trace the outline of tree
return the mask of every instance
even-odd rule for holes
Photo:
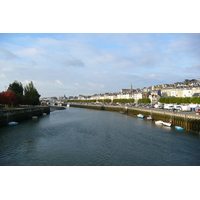
[[[1,92],[0,95],[0,104],[6,104],[6,99],[5,92]]]
[[[12,90],[8,90],[5,92],[0,93],[0,103],[2,104],[6,104],[10,106],[13,105],[17,104],[17,98],[15,92],[11,91]]]
[[[138,103],[147,103],[145,104],[150,103],[151,103],[151,100],[148,98],[143,98],[145,99],[140,99],[139,98]]]
[[[189,79],[185,79],[184,84],[187,85],[188,85],[189,81]]]
[[[25,102],[30,105],[38,105],[39,103],[39,98],[40,96],[37,90],[34,86],[32,80],[29,84],[24,87]]]
[[[12,84],[9,84],[8,90],[14,91],[15,93],[19,104],[23,103],[23,88],[22,83],[15,80]]]
[[[22,83],[15,80],[12,84],[9,84],[8,90],[11,90],[15,92],[16,94],[23,95],[23,88]]]

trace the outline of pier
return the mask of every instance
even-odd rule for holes
[[[154,108],[152,109],[123,106],[100,105],[80,104],[70,104],[71,107],[75,107],[92,109],[110,111],[118,112],[132,116],[137,116],[137,114],[141,114],[145,116],[145,118],[144,119],[150,115],[152,116],[153,120],[161,120],[166,122],[170,122],[171,121],[173,126],[180,126],[187,130],[198,132],[200,132],[200,115],[195,115],[195,113],[190,111],[188,112],[172,112],[165,110],[159,110]]]
[[[21,121],[28,119],[30,119],[34,116],[42,116],[44,114],[50,114],[50,107],[46,106],[39,106],[35,107],[28,107],[24,108],[8,109],[1,109],[0,112],[0,126],[5,126],[9,123],[7,122],[16,121],[18,122]]]

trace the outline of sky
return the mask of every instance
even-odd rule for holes
[[[200,33],[96,33],[4,33],[0,33],[0,91],[4,91],[12,83],[16,80],[25,86],[32,80],[41,97],[57,96],[68,96],[89,95],[110,92],[118,92],[122,89],[128,89],[132,83],[133,89],[147,87],[153,85],[164,84],[168,84],[187,79],[196,79],[200,78]]]
[[[0,92],[6,90],[10,84],[16,81],[21,82],[25,87],[31,80],[41,96],[41,97],[62,96],[67,96],[90,95],[111,92],[118,92],[122,89],[128,89],[132,83],[133,89],[147,87],[154,85],[168,84],[189,79],[196,79],[200,78],[200,50],[199,11],[198,0],[191,0],[190,3],[181,0],[181,10],[179,0],[168,0],[166,4],[157,0],[148,1],[142,0],[136,3],[129,0],[119,1],[109,0],[93,1],[87,0],[83,1],[79,0],[68,2],[61,0],[54,1],[38,0],[28,2],[23,0],[16,1],[12,0],[3,3],[0,15],[1,22],[0,31]]]

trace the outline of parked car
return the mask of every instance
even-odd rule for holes
[[[178,105],[174,108],[177,110],[182,111],[182,106]]]

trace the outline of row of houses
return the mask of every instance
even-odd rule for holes
[[[196,96],[200,97],[200,86],[198,86],[194,87],[194,86],[190,87],[186,86],[187,87],[172,87],[166,86],[164,87],[160,85],[148,87],[149,88],[137,89],[132,89],[132,84],[130,88],[131,89],[121,89],[120,92],[116,93],[106,93],[102,94],[86,95],[72,96],[66,97],[65,95],[62,97],[58,97],[42,98],[41,100],[43,103],[47,103],[51,105],[55,105],[55,104],[59,105],[65,103],[70,102],[70,100],[97,100],[95,101],[109,99],[112,101],[115,99],[134,99],[136,103],[140,99],[149,98],[153,104],[158,102],[160,97],[196,97]]]

